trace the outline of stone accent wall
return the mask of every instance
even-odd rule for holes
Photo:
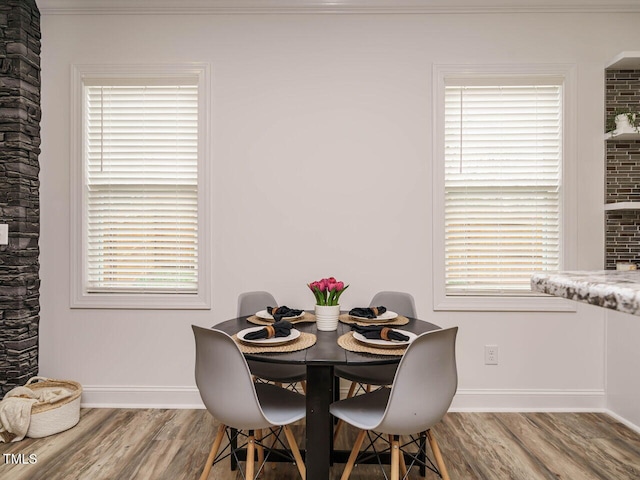
[[[39,285],[39,190],[40,116],[40,16],[35,0],[0,0],[0,223],[9,225],[9,244],[0,246],[0,396],[15,386],[23,384],[38,371]]]
[[[640,141],[608,140],[606,144],[606,172],[605,199],[606,203],[640,201]],[[625,210],[623,211],[609,211],[605,213],[605,242],[606,248],[605,269],[615,269],[617,262],[640,263],[640,210]],[[608,70],[605,77],[606,91],[606,105],[607,117],[613,115],[619,109],[630,108],[640,112],[640,70]]]

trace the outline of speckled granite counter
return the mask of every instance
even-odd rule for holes
[[[568,271],[564,272],[533,274],[531,281],[531,289],[535,291],[603,307],[640,316],[640,271]]]

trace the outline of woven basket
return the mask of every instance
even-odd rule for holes
[[[74,426],[78,423],[80,416],[80,403],[82,391],[82,386],[77,382],[66,380],[57,380],[44,377],[34,377],[29,380],[25,386],[36,392],[40,389],[55,387],[61,387],[72,391],[74,394],[55,403],[37,403],[32,406],[30,426],[27,432],[26,436],[32,438],[41,438],[61,432]]]

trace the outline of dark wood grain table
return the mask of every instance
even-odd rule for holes
[[[333,461],[347,461],[333,451],[333,423],[329,408],[334,399],[338,383],[334,379],[334,365],[369,365],[398,363],[401,356],[377,355],[346,351],[338,345],[337,340],[341,335],[350,331],[350,325],[339,323],[336,331],[326,332],[317,330],[315,323],[296,323],[295,328],[303,332],[314,333],[317,337],[317,342],[310,348],[296,352],[278,353],[244,354],[247,359],[272,363],[297,364],[305,364],[307,372],[306,405],[306,436],[305,461],[307,472],[307,480],[326,480],[329,476],[330,467]],[[232,335],[244,329],[255,325],[247,321],[247,317],[239,317],[221,323],[213,327]],[[418,334],[441,328],[429,322],[411,318],[408,324],[397,328]]]

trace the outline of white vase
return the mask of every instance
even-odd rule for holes
[[[331,306],[315,305],[315,313],[316,319],[317,329],[321,331],[333,331],[337,330],[338,322],[339,321],[340,307],[339,305]]]
[[[627,114],[620,114],[615,117],[616,128],[615,131],[616,134],[631,133],[637,133],[639,128],[634,127],[630,122],[630,120]],[[632,114],[632,118],[635,123],[636,114]]]

